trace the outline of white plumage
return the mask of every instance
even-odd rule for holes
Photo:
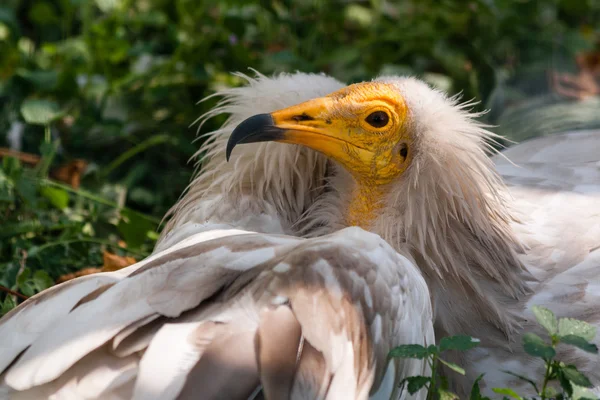
[[[306,147],[273,143],[248,144],[237,148],[228,164],[224,152],[233,128],[253,115],[271,112],[337,91],[345,85],[323,75],[296,74],[248,79],[249,86],[220,92],[226,99],[204,118],[221,113],[231,114],[229,121],[211,136],[201,151],[205,164],[177,206],[152,257],[119,271],[87,276],[55,287],[29,300],[0,321],[0,361],[0,398],[30,399],[111,398],[249,398],[261,383],[266,398],[293,398],[362,399],[379,387],[378,398],[408,396],[393,388],[403,377],[428,373],[428,366],[417,360],[397,360],[384,380],[386,353],[397,344],[432,344],[436,336],[465,333],[482,339],[482,346],[458,361],[467,367],[467,378],[450,382],[462,394],[474,377],[485,371],[485,387],[509,386],[526,391],[499,370],[506,369],[529,376],[541,364],[520,352],[520,332],[535,329],[529,309],[534,304],[546,306],[558,314],[600,325],[600,131],[581,131],[534,140],[511,148],[492,159],[487,156],[493,135],[476,122],[465,106],[411,78],[383,78],[373,83],[349,87],[324,114],[299,119],[354,118],[371,98],[399,97],[407,109],[401,130],[408,135],[409,167],[385,185],[373,216],[358,228],[345,228],[361,180],[351,170]],[[567,362],[574,362],[598,384],[598,359],[570,349],[559,355]]]

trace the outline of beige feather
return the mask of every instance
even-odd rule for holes
[[[122,395],[136,399],[162,399],[189,398],[201,393],[204,398],[246,399],[257,387],[263,373],[267,391],[284,390],[293,398],[310,398],[321,392],[325,399],[347,398],[366,399],[375,378],[383,375],[386,358],[375,359],[397,344],[419,341],[426,345],[433,341],[429,297],[424,280],[411,262],[400,256],[377,236],[355,228],[320,238],[305,239],[259,234],[236,234],[209,241],[197,241],[192,237],[173,251],[160,253],[97,296],[92,296],[64,316],[41,337],[0,377],[11,392],[10,398],[32,393],[37,396],[67,399],[71,396],[91,398]],[[113,375],[100,369],[94,376],[81,380],[87,364],[101,369],[109,363],[106,357],[116,363],[134,359],[134,368],[120,373],[116,384]],[[322,354],[318,370],[328,372],[319,380],[310,377],[315,370],[305,370],[310,351],[302,358],[307,345]],[[296,331],[291,342],[272,332],[277,321],[286,321]],[[274,367],[287,365],[287,382],[274,382]],[[426,371],[427,365],[420,360],[406,360],[408,370]],[[400,308],[391,309],[393,293],[406,295]],[[407,335],[395,337],[382,335],[382,329],[411,332]],[[406,313],[407,319],[422,321],[409,327],[396,327]],[[382,277],[374,281],[368,277],[376,267]],[[371,293],[369,301],[363,297],[367,291]],[[315,326],[315,315],[321,318]],[[383,325],[371,322],[380,319]],[[283,340],[270,342],[279,336]]]

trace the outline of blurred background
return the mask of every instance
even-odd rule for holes
[[[600,0],[445,0],[365,1],[338,0],[254,1],[166,0],[2,0],[0,7],[0,301],[0,316],[26,297],[76,275],[119,268],[149,254],[158,235],[161,218],[185,188],[195,167],[187,162],[201,143],[195,140],[197,127],[189,124],[215,104],[216,98],[196,105],[200,99],[222,88],[244,83],[230,72],[253,73],[249,67],[266,74],[289,71],[324,72],[346,82],[366,81],[380,74],[413,74],[453,94],[462,91],[464,99],[477,99],[479,108],[492,110],[483,117],[496,131],[516,141],[569,129],[600,127]],[[203,132],[217,127],[224,120],[215,118],[204,125]]]

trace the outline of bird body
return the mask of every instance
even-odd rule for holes
[[[433,344],[435,337],[465,333],[481,339],[483,346],[456,358],[470,372],[465,379],[450,379],[454,389],[463,394],[476,375],[485,372],[485,389],[508,386],[527,391],[500,369],[528,375],[543,366],[520,350],[520,334],[534,328],[531,305],[545,305],[561,317],[579,318],[600,326],[600,208],[600,131],[581,131],[534,140],[489,158],[493,136],[463,104],[413,78],[388,77],[348,87],[324,75],[298,74],[250,78],[246,87],[223,90],[224,101],[202,118],[229,113],[230,119],[206,139],[202,169],[175,207],[152,256],[123,270],[83,277],[40,293],[0,320],[0,336],[10,340],[0,344],[0,398],[145,398],[245,398],[252,396],[260,385],[266,398],[367,398],[369,391],[383,399],[411,397],[395,386],[405,377],[430,372],[422,360],[396,360],[388,371],[386,355],[392,347],[402,344]],[[574,363],[595,382],[599,382],[598,357],[565,348],[561,359]],[[252,143],[265,140],[296,144]]]

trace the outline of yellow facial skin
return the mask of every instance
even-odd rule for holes
[[[396,89],[387,84],[375,82],[368,82],[350,86],[332,94],[271,113],[275,126],[286,130],[284,137],[278,142],[301,144],[323,153],[341,163],[357,180],[374,185],[385,185],[404,172],[408,166],[411,156],[411,139],[404,128],[407,111],[404,101]],[[390,119],[384,127],[374,127],[366,121],[368,116],[378,111],[385,112]],[[402,147],[406,147],[406,153],[402,152]]]
[[[412,139],[406,129],[407,106],[396,89],[388,84],[379,82],[370,82],[350,86],[332,94],[271,113],[275,126],[285,130],[279,142],[299,144],[306,146],[322,153],[342,164],[354,177],[357,184],[352,194],[346,217],[348,225],[354,225],[368,228],[377,214],[384,196],[387,192],[386,185],[404,173],[412,159]],[[373,126],[369,121],[373,122],[372,114],[384,112],[388,119],[384,126]],[[377,122],[382,125],[381,117]]]

